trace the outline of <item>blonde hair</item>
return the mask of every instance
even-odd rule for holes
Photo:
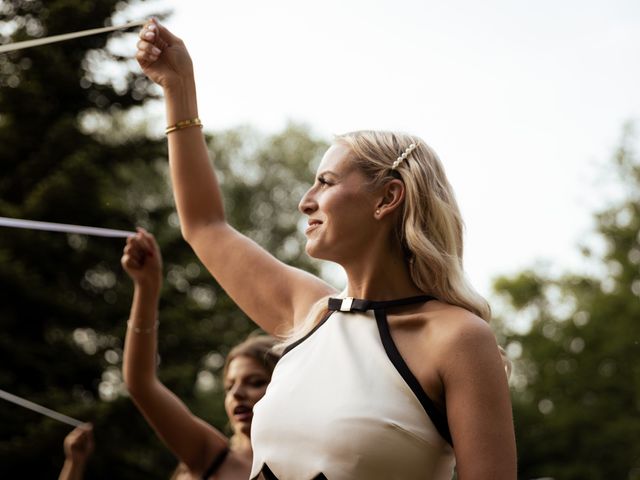
[[[490,308],[486,300],[475,291],[466,278],[463,268],[463,234],[464,226],[454,193],[437,154],[420,138],[402,133],[378,131],[358,131],[337,136],[335,141],[348,147],[351,152],[350,158],[371,183],[371,188],[376,188],[395,178],[401,179],[405,187],[405,197],[399,222],[395,232],[409,264],[412,280],[420,290],[444,302],[465,308],[488,322],[491,317]],[[393,163],[412,143],[417,147],[392,170]]]

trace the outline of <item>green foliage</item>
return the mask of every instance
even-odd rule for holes
[[[570,274],[557,278],[531,271],[496,280],[494,287],[513,309],[511,315],[525,315],[532,319],[530,330],[523,334],[505,329],[507,351],[518,357],[512,379],[520,478],[550,477],[557,480],[617,478],[640,478],[640,361],[640,188],[640,163],[633,149],[635,139],[632,130],[627,128],[621,149],[616,153],[613,165],[619,175],[619,190],[624,198],[596,216],[598,236],[604,247],[597,254],[584,247],[585,261],[601,273],[597,275]],[[509,324],[502,318],[502,325]]]
[[[226,426],[220,382],[215,380],[226,352],[254,328],[200,264],[181,237],[169,187],[164,139],[147,139],[144,129],[130,124],[126,112],[155,95],[149,84],[130,63],[105,49],[108,36],[98,36],[0,55],[0,212],[2,216],[132,230],[137,224],[154,232],[162,248],[166,277],[160,309],[161,331],[159,342],[161,379],[200,415],[222,430]],[[123,340],[133,287],[118,263],[125,243],[119,240],[2,228],[0,232],[0,388],[95,425],[96,449],[87,471],[87,478],[166,478],[176,463],[127,398],[120,374]],[[215,134],[209,140],[227,198],[229,221],[287,262],[317,271],[302,252],[296,205],[312,174],[310,169],[326,146],[301,126],[292,125],[279,134],[265,137],[246,127]],[[55,478],[63,463],[62,440],[71,428],[4,401],[0,409],[0,478]],[[83,2],[79,0],[13,0],[0,4],[2,43],[100,26],[127,3],[114,0]],[[122,73],[118,81],[101,76],[115,64]]]

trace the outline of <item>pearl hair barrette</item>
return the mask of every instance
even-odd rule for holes
[[[391,170],[396,170],[396,169],[413,151],[416,147],[416,144],[412,143],[411,143],[398,158],[394,161],[392,165]]]

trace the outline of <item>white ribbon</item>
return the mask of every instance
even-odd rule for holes
[[[42,406],[28,400],[22,398],[0,389],[0,398],[41,414],[74,427],[80,426],[86,423]]]
[[[147,20],[141,20],[128,23],[123,25],[92,29],[64,34],[24,41],[1,45],[0,46],[0,53],[4,53],[42,45],[64,41],[77,38],[105,33],[144,25]]]
[[[135,232],[84,226],[46,222],[0,217],[0,227],[20,228],[24,229],[41,230],[53,232],[62,232],[116,238],[127,238],[136,234]]]

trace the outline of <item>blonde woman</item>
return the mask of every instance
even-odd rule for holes
[[[192,414],[184,403],[162,384],[157,377],[156,366],[157,337],[159,329],[158,318],[158,303],[162,280],[162,265],[160,251],[153,236],[140,229],[135,236],[128,238],[121,261],[124,269],[134,281],[134,294],[125,342],[123,367],[124,379],[133,401],[160,438],[181,463],[172,478],[189,479],[247,480],[252,462],[252,451],[250,439],[254,405],[263,397],[279,356],[273,350],[275,339],[264,335],[250,337],[232,349],[226,359],[223,372],[225,391],[225,407],[233,434],[230,439],[208,423]]]
[[[207,268],[241,308],[266,331],[289,338],[282,359],[275,370],[268,392],[257,406],[252,431],[254,457],[251,478],[290,480],[378,480],[450,479],[455,467],[459,479],[516,479],[516,454],[509,391],[498,346],[487,322],[490,316],[488,305],[466,282],[462,268],[462,220],[451,188],[436,154],[418,137],[390,132],[356,132],[337,137],[322,159],[314,183],[301,200],[298,208],[308,219],[306,252],[313,257],[338,263],[346,270],[348,285],[344,297],[320,279],[282,263],[226,223],[221,194],[200,127],[192,64],[184,43],[153,19],[141,30],[137,58],[145,74],[164,89],[171,174],[182,233]]]

